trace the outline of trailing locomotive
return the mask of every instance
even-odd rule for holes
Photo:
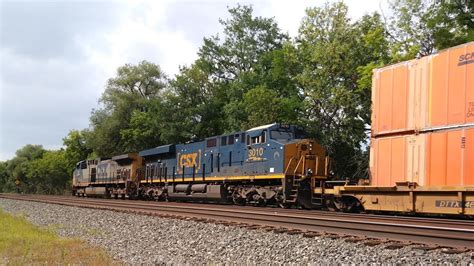
[[[135,153],[131,153],[111,157],[113,158],[101,158],[90,160],[86,160],[78,162],[73,173],[73,186],[72,191],[74,195],[81,196],[102,196],[106,195],[116,197],[123,197],[133,195],[137,190],[137,175],[138,171],[142,165],[142,158]]]
[[[293,125],[270,124],[245,131],[207,138],[202,141],[184,144],[170,144],[142,151],[138,155],[134,154],[123,155],[110,158],[85,161],[80,162],[74,172],[73,190],[76,195],[98,195],[116,197],[145,198],[160,200],[190,200],[232,202],[236,204],[252,204],[257,205],[276,204],[286,207],[297,204],[309,208],[322,205],[322,197],[313,197],[311,180],[325,181],[327,174],[328,159],[323,148],[313,140],[305,139],[302,131]],[[123,175],[124,170],[127,174]]]

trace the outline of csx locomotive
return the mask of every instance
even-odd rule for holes
[[[141,198],[159,200],[200,201],[205,202],[210,201],[262,206],[270,204],[287,208],[294,206],[332,210],[358,212],[391,212],[441,214],[469,216],[474,215],[474,187],[420,187],[415,183],[401,182],[389,187],[381,187],[349,184],[344,181],[327,181],[330,161],[321,145],[313,140],[306,138],[303,132],[294,126],[275,123],[225,135],[210,137],[202,141],[183,144],[171,144],[145,150],[138,153],[130,153],[108,158],[80,161],[77,165],[73,175],[73,194],[77,196],[97,196],[119,198]]]

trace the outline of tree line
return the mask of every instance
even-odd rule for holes
[[[297,36],[293,38],[279,28],[275,19],[255,16],[251,6],[239,5],[228,9],[229,18],[219,20],[223,33],[205,37],[198,51],[198,57],[192,64],[181,67],[179,73],[173,77],[167,76],[156,62],[143,61],[135,65],[127,64],[118,68],[115,76],[109,79],[100,100],[101,108],[92,110],[89,127],[81,130],[72,130],[63,140],[64,147],[59,150],[45,150],[41,145],[27,145],[17,151],[15,157],[5,162],[0,162],[0,191],[20,191],[30,193],[61,193],[69,189],[72,171],[76,162],[86,158],[107,157],[171,143],[182,143],[274,122],[294,124],[304,128],[310,136],[325,146],[333,160],[334,175],[338,178],[367,178],[370,123],[372,69],[386,65],[426,55],[448,47],[474,40],[474,2],[461,0],[445,1],[413,0],[390,1],[390,16],[379,13],[368,14],[355,21],[348,16],[348,7],[342,2],[325,4],[321,7],[308,8],[301,22]]]

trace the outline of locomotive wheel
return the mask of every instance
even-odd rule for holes
[[[260,207],[264,207],[266,204],[266,199],[256,191],[255,192],[247,195],[247,200],[250,205]]]
[[[286,209],[291,208],[292,204],[292,203],[285,202],[284,198],[282,193],[281,192],[274,196],[276,204],[278,207]]]
[[[232,197],[233,203],[236,205],[241,206],[245,206],[246,204],[246,200],[244,198],[238,197]]]
[[[334,204],[339,210],[343,212],[358,213],[363,212],[363,208],[359,201],[357,199],[350,197],[344,197],[340,198],[335,198],[334,203]]]
[[[232,200],[235,205],[242,206],[246,205],[246,199],[239,194],[237,190],[235,190],[234,192],[233,190],[232,197],[231,195]]]
[[[288,209],[292,207],[293,205],[292,203],[288,203],[280,202],[279,201],[278,206],[284,209]]]

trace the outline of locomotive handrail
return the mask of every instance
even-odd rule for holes
[[[294,157],[291,157],[289,161],[286,169],[285,170],[285,176],[286,176],[289,170],[289,168],[291,164],[292,160],[293,162]]]
[[[328,172],[330,167],[330,161],[331,163],[329,156],[326,156],[325,159],[325,174],[326,178],[328,176]]]
[[[296,176],[296,173],[302,160],[306,157],[305,156],[301,156],[296,166],[293,174]]]
[[[318,176],[319,168],[319,156],[315,155],[315,167],[314,176]]]

